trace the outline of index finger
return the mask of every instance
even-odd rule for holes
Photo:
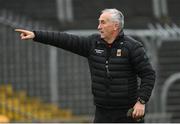
[[[29,31],[22,29],[21,29],[15,29],[16,33],[17,32],[25,33]]]

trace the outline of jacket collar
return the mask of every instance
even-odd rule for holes
[[[114,42],[112,43],[119,41],[124,41],[122,40],[124,37],[124,33],[122,29],[121,33],[120,31]]]
[[[123,30],[121,30],[112,44],[112,46],[114,46],[119,43],[125,41],[123,40],[124,38],[124,34]],[[97,43],[99,44],[108,45],[102,38],[100,38]]]

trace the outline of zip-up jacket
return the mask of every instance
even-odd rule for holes
[[[89,65],[91,74],[92,86],[92,92],[94,96],[94,101],[95,105],[100,107],[107,108],[112,108],[127,109],[134,106],[134,105],[139,97],[146,102],[149,100],[152,91],[154,86],[155,80],[155,72],[152,67],[146,54],[142,44],[129,36],[125,36],[123,32],[120,33],[111,45],[107,44],[100,36],[99,34],[94,34],[87,37],[78,36],[61,32],[34,31],[35,35],[34,41],[55,46],[72,52],[79,55],[87,58]],[[138,77],[141,79],[139,83]]]

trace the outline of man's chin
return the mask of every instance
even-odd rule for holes
[[[104,39],[104,37],[105,36],[101,35],[101,38]]]

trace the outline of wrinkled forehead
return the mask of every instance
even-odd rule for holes
[[[105,21],[110,21],[112,19],[112,15],[109,13],[105,12],[101,14],[98,20],[100,21],[104,20]]]

